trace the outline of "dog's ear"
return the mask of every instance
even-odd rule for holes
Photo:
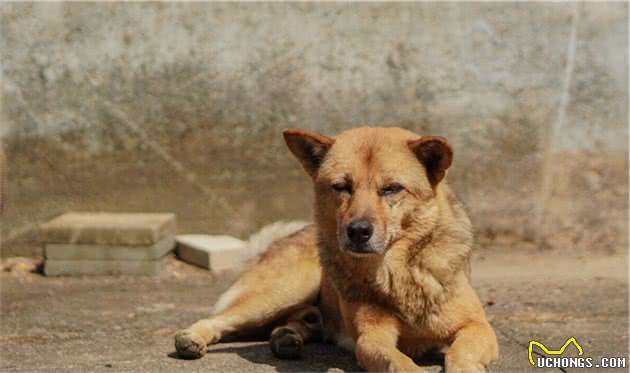
[[[434,188],[444,177],[447,170],[451,165],[453,157],[453,152],[451,147],[445,138],[438,136],[426,136],[416,140],[412,140],[408,142],[410,148],[417,158],[425,167],[429,181]]]
[[[301,163],[306,171],[311,177],[315,177],[320,166],[326,154],[334,142],[334,139],[316,133],[295,129],[288,129],[283,131],[284,138],[287,145],[290,150]]]

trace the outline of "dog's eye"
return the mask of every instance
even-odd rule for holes
[[[384,195],[388,195],[397,193],[403,190],[403,186],[401,184],[395,183],[393,183],[385,187],[381,190],[381,194]]]
[[[332,187],[333,189],[338,192],[341,193],[345,192],[351,194],[352,192],[352,187],[350,184],[344,183],[336,183],[332,185]]]

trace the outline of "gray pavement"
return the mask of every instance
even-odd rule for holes
[[[212,277],[207,271],[185,264],[170,257],[163,275],[156,277],[109,276],[48,278],[36,273],[29,273],[26,265],[4,262],[1,279],[0,371],[155,372],[238,371],[248,372],[271,371],[360,371],[352,356],[329,345],[311,344],[306,346],[303,359],[295,361],[282,361],[274,358],[265,342],[240,342],[212,346],[206,356],[198,360],[181,360],[174,357],[172,333],[209,313],[214,302],[236,277],[235,272]],[[476,253],[473,263],[473,280],[498,335],[501,349],[501,359],[491,367],[491,371],[545,371],[528,365],[527,347],[531,338],[540,341],[550,348],[559,348],[568,337],[575,337],[583,347],[585,356],[628,356],[628,271],[627,256],[574,257],[565,253],[530,251],[526,253],[505,252],[495,249]],[[435,373],[441,369],[438,364],[428,368]]]

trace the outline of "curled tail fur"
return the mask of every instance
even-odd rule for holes
[[[274,241],[288,236],[300,230],[310,223],[302,221],[278,221],[265,226],[255,233],[250,236],[247,241],[243,256],[244,260],[247,261],[265,252]]]

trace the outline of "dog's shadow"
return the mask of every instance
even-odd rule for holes
[[[206,355],[203,359],[212,359],[214,354],[235,354],[253,364],[271,366],[278,372],[326,372],[332,370],[339,370],[349,372],[363,371],[357,364],[353,354],[342,350],[330,344],[315,343],[305,344],[301,359],[291,360],[285,360],[279,359],[272,354],[266,342],[251,344],[238,344],[230,343],[211,346]],[[435,373],[443,371],[443,354],[433,353],[414,360],[429,372]],[[174,352],[167,356],[173,358],[178,358]]]

